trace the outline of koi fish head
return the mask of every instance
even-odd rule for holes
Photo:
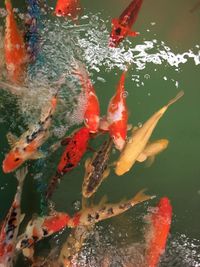
[[[24,161],[24,157],[22,155],[18,150],[19,149],[14,149],[16,150],[11,150],[6,156],[3,162],[2,168],[3,168],[4,173],[8,173],[13,171],[22,165]]]
[[[58,0],[55,9],[55,15],[58,16],[68,16],[73,18],[71,19],[75,19],[78,15],[80,10],[80,0]]]
[[[112,28],[110,36],[109,45],[111,47],[117,47],[122,40],[127,36],[136,37],[139,33],[132,31],[131,30],[128,26],[124,26],[120,24],[118,19],[113,19],[112,22]]]
[[[112,30],[111,30],[109,46],[112,47],[117,47],[122,40],[128,35],[129,30],[128,28],[121,25],[120,24],[118,20],[119,19],[113,19],[112,22]]]

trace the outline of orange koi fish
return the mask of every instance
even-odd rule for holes
[[[138,33],[134,31],[131,30],[132,25],[134,24],[136,20],[142,4],[143,2],[143,0],[133,0],[129,5],[123,12],[120,16],[119,18],[115,19],[112,20],[112,30],[110,35],[110,39],[109,46],[112,47],[117,47],[122,40],[127,36],[131,36],[134,37],[138,35]]]
[[[89,129],[90,133],[96,133],[98,130],[99,126],[99,122],[100,108],[98,99],[93,85],[90,79],[89,78],[87,71],[83,65],[82,63],[81,66],[81,71],[77,70],[77,69],[72,72],[78,76],[85,93],[87,101],[85,110],[84,115],[84,122],[87,128]]]
[[[124,148],[127,132],[128,110],[126,104],[126,94],[124,86],[126,72],[124,72],[121,76],[117,89],[116,93],[112,98],[110,101],[108,108],[107,115],[108,126],[110,135],[113,139],[116,148],[121,151]]]
[[[22,221],[23,215],[21,215],[21,198],[23,186],[23,183],[27,173],[27,168],[24,168],[17,171],[16,176],[18,180],[19,184],[18,185],[16,194],[13,202],[1,229],[0,232],[0,266],[11,267],[13,266],[13,261],[17,236],[20,223]]]
[[[58,16],[66,16],[72,18],[72,20],[76,20],[79,14],[81,9],[80,4],[80,0],[58,0],[55,9],[55,15]]]
[[[146,258],[147,266],[150,267],[154,267],[158,266],[159,261],[160,257],[163,253],[164,252],[170,228],[172,217],[172,208],[169,199],[166,197],[162,197],[164,198],[161,198],[155,211],[151,214],[149,219],[150,223],[150,230],[148,234],[147,235],[147,241]]]
[[[52,215],[44,217],[38,217],[30,221],[27,226],[24,234],[19,237],[18,242],[16,247],[18,250],[33,246],[32,245],[36,242],[59,231],[65,227],[69,227],[74,228],[78,226],[90,226],[98,222],[118,215],[126,211],[132,207],[144,201],[150,200],[155,197],[144,194],[144,189],[135,195],[132,199],[128,200],[121,201],[120,203],[114,204],[108,204],[104,202],[106,201],[101,201],[99,205],[94,206],[90,207],[85,207],[80,211],[76,213],[72,218],[66,213],[56,212]]]
[[[52,118],[56,108],[57,100],[57,94],[52,99],[49,107],[43,109],[41,117],[39,122],[31,127],[24,133],[18,138],[10,133],[7,134],[8,141],[11,146],[11,150],[6,156],[3,162],[3,169],[4,173],[8,173],[13,171],[23,164],[26,161],[32,159],[37,159],[45,156],[37,150],[45,141],[49,135],[49,128],[51,124]]]
[[[51,180],[47,190],[46,198],[52,197],[51,196],[55,188],[57,183],[65,173],[70,171],[76,167],[80,161],[86,151],[88,146],[88,142],[90,138],[90,136],[89,129],[86,127],[82,127],[71,136],[62,141],[62,144],[67,146],[66,147],[61,157],[61,159],[58,165],[56,174]]]
[[[26,49],[22,34],[18,28],[17,24],[15,20],[14,15],[12,8],[11,1],[9,0],[5,0],[5,4],[7,12],[6,23],[5,38],[4,42],[5,52],[5,59],[6,67],[8,72],[8,76],[11,81],[15,83],[20,83],[23,81],[24,77],[25,69],[28,58]]]

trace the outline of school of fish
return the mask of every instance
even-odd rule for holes
[[[64,267],[81,266],[78,262],[78,256],[85,241],[96,224],[101,221],[120,215],[135,206],[145,201],[149,201],[155,197],[145,193],[145,189],[143,189],[127,200],[123,200],[117,203],[109,203],[106,196],[97,204],[93,204],[91,199],[105,179],[109,179],[109,175],[113,168],[116,175],[120,176],[130,171],[137,162],[146,162],[149,167],[154,161],[156,156],[167,148],[169,144],[168,139],[151,140],[154,129],[169,107],[183,96],[185,92],[181,91],[165,105],[151,116],[141,127],[131,126],[128,122],[129,109],[126,102],[127,92],[125,88],[128,77],[128,68],[122,73],[112,97],[109,102],[106,115],[100,116],[100,103],[90,75],[84,63],[74,60],[73,68],[71,73],[80,85],[85,96],[86,102],[83,113],[84,124],[58,142],[54,148],[62,150],[61,157],[57,159],[57,167],[50,177],[45,196],[47,206],[51,204],[51,199],[61,180],[77,167],[85,160],[85,172],[82,184],[82,208],[72,215],[65,211],[50,210],[47,215],[34,215],[24,227],[21,223],[25,215],[21,215],[21,203],[24,180],[28,173],[27,160],[31,165],[31,160],[47,159],[47,155],[42,152],[41,148],[51,134],[51,126],[56,114],[61,86],[57,86],[54,94],[50,96],[49,104],[42,108],[40,118],[18,137],[8,131],[7,138],[11,149],[6,152],[2,165],[2,169],[5,174],[15,172],[18,183],[15,196],[8,212],[0,227],[0,267],[14,267],[20,252],[28,259],[27,266],[51,266]],[[37,60],[37,56],[40,52],[40,39],[38,30],[40,11],[40,5],[38,0],[27,1],[28,9],[28,15],[25,20],[24,32],[20,29],[13,11],[11,0],[5,0],[5,8],[7,12],[5,20],[5,32],[0,34],[3,41],[0,48],[3,53],[0,63],[0,71],[4,68],[7,74],[6,80],[0,80],[0,86],[19,97],[22,93],[22,88],[26,86],[25,80],[28,65]],[[172,219],[172,207],[168,198],[163,196],[158,203],[154,212],[148,213],[146,221],[147,225],[144,235],[145,239],[143,246],[144,256],[144,262],[141,267],[157,267],[162,254],[164,253]],[[108,49],[115,49],[127,36],[136,37],[139,33],[132,30],[142,6],[144,0],[132,0],[119,17],[111,20],[111,32],[108,38]],[[56,256],[50,253],[48,257],[35,257],[34,244],[52,235],[61,231],[66,228],[72,228],[72,232],[67,238],[60,251]],[[83,10],[80,0],[57,0],[54,11],[50,15],[58,16],[62,19],[71,19],[73,23],[78,23],[78,18]],[[90,147],[90,140],[99,138],[104,140],[97,150]],[[112,257],[106,254],[101,266],[112,266]],[[122,262],[120,266],[129,267],[134,267],[134,264]],[[111,161],[112,151],[116,151],[117,160]],[[71,188],[66,188],[66,199],[62,200],[67,202],[67,195]],[[93,156],[85,158],[89,151],[93,152]],[[21,226],[21,234],[18,233]]]

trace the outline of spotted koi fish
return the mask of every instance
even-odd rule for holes
[[[8,74],[8,78],[13,82],[15,83],[19,83],[23,82],[26,68],[26,63],[28,62],[28,58],[23,36],[18,28],[18,26],[15,20],[11,2],[10,0],[5,0],[6,12],[7,10],[5,37],[4,45],[5,49],[5,61]]]
[[[15,250],[16,240],[20,223],[23,217],[23,215],[21,215],[21,198],[24,180],[27,174],[27,168],[22,168],[16,172],[16,176],[18,180],[18,185],[16,194],[13,202],[4,222],[2,227],[0,231],[0,266],[7,267],[11,267],[13,266],[13,262]]]
[[[135,195],[132,199],[123,201],[119,203],[115,204],[106,204],[102,202],[98,205],[90,207],[85,207],[80,211],[76,213],[72,218],[67,213],[57,212],[51,215],[45,217],[41,217],[33,218],[28,224],[26,228],[25,233],[18,238],[18,242],[16,248],[19,250],[24,249],[30,247],[34,245],[34,243],[59,231],[66,227],[74,228],[78,226],[90,226],[98,222],[121,214],[129,209],[134,206],[144,201],[150,200],[155,197],[144,194],[144,189]]]
[[[154,212],[152,212],[149,216],[150,229],[148,233],[146,234],[147,244],[146,252],[145,256],[147,265],[149,267],[157,267],[160,259],[160,256],[164,253],[168,235],[169,233],[171,223],[172,219],[172,208],[169,199],[166,197],[162,197],[164,198],[161,198]]]
[[[113,143],[112,139],[110,138],[109,140],[105,141],[101,148],[100,147],[99,151],[95,153],[92,159],[88,158],[85,163],[85,168],[86,170],[82,187],[82,195],[86,198],[88,198],[92,196],[97,190],[105,178],[107,178],[110,172],[110,170],[108,167],[108,162]]]
[[[88,142],[90,138],[90,136],[89,129],[86,127],[82,127],[71,136],[62,141],[62,145],[65,145],[66,147],[61,157],[60,161],[58,165],[56,174],[51,180],[47,190],[46,198],[50,198],[58,182],[63,176],[66,173],[70,171],[76,167],[80,161],[86,151],[88,146]]]
[[[41,117],[39,122],[35,125],[29,128],[25,133],[21,135],[19,139],[10,133],[7,134],[8,141],[11,146],[11,150],[6,156],[3,162],[3,169],[4,173],[8,173],[13,171],[23,164],[26,160],[37,159],[45,156],[37,150],[45,141],[49,135],[49,128],[51,124],[52,118],[56,108],[57,98],[56,94],[52,99],[49,107],[43,109]]]
[[[129,36],[134,37],[138,35],[138,33],[134,31],[131,30],[132,27],[134,23],[135,23],[143,1],[144,0],[133,0],[129,5],[123,12],[120,16],[119,18],[115,19],[112,20],[112,30],[110,36],[110,41],[109,46],[112,47],[117,47],[122,40],[127,36]]]

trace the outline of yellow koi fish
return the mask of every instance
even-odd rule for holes
[[[120,176],[129,171],[135,163],[140,156],[141,154],[144,150],[152,134],[152,133],[161,117],[162,117],[167,110],[169,106],[176,102],[179,99],[184,95],[184,91],[180,91],[176,97],[169,101],[167,105],[163,106],[160,110],[155,113],[144,123],[142,127],[132,131],[132,136],[126,144],[116,164],[115,173]]]

